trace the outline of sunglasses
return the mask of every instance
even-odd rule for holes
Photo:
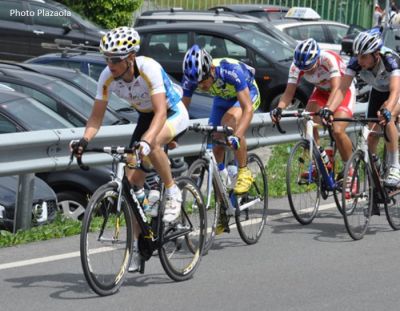
[[[112,57],[104,56],[105,61],[108,63],[117,64],[121,62],[129,56],[130,55],[125,55],[127,56],[114,56]]]

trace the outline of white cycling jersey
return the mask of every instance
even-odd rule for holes
[[[290,68],[289,73],[288,83],[292,83],[297,85],[302,77],[307,81],[314,85],[319,89],[326,91],[331,91],[331,84],[330,80],[335,77],[339,77],[343,75],[346,68],[345,64],[342,60],[339,55],[334,52],[330,51],[321,50],[319,59],[318,60],[318,66],[315,72],[311,73],[307,73],[307,71],[302,71],[296,66],[292,63]]]
[[[120,97],[127,100],[134,108],[140,112],[149,112],[153,111],[151,96],[160,93],[165,93],[168,106],[168,108],[173,108],[181,101],[182,91],[180,87],[172,82],[159,63],[153,59],[143,56],[135,57],[135,75],[133,81],[129,82],[126,82],[122,79],[115,80],[108,66],[103,70],[99,78],[97,89],[96,99],[106,101],[108,101],[109,95],[111,91]]]

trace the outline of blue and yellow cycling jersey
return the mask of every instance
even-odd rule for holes
[[[247,87],[250,89],[254,88],[258,89],[254,79],[255,69],[237,60],[228,58],[224,58],[222,59],[214,59],[213,64],[215,67],[215,73],[214,82],[210,88],[209,93],[214,96],[229,100],[237,98],[237,93],[243,90]],[[190,81],[184,76],[182,83],[183,95],[187,97],[192,97],[192,95],[198,86],[198,84]]]

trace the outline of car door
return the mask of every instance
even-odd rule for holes
[[[16,123],[6,116],[1,112],[0,113],[0,134],[14,133],[18,132],[23,131],[23,129],[19,127]]]
[[[29,42],[31,34],[28,24],[30,18],[21,13],[25,11],[24,2],[18,2],[5,0],[1,1],[0,18],[0,59],[17,60],[24,60],[32,56],[29,47]]]

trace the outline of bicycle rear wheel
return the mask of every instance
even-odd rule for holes
[[[212,245],[215,238],[216,232],[216,228],[220,211],[220,203],[215,193],[213,184],[213,182],[211,186],[208,182],[209,174],[207,161],[202,159],[198,159],[192,163],[188,170],[188,175],[195,183],[198,187],[201,192],[202,193],[206,211],[207,222],[206,237],[203,250],[203,255],[207,254]],[[212,187],[211,192],[211,196],[212,197],[208,198],[209,187]],[[208,205],[208,199],[210,200]]]
[[[180,177],[175,180],[182,193],[182,207],[181,214],[177,221],[167,224],[161,223],[159,236],[160,240],[159,256],[162,265],[165,271],[170,278],[176,281],[183,281],[191,278],[200,263],[203,248],[206,235],[206,222],[205,209],[200,191],[194,182],[189,177]],[[160,215],[161,219],[164,212],[165,206],[165,195],[161,205]]]
[[[121,207],[120,212],[117,211],[118,197],[117,187],[113,185],[108,184],[101,187],[94,193],[87,206],[82,223],[82,229],[80,239],[80,244],[81,262],[85,277],[92,290],[101,296],[114,294],[121,286],[125,277],[132,254],[132,238],[133,234],[132,219],[132,213],[124,196],[121,196]]]
[[[390,202],[386,204],[385,205],[385,209],[386,217],[388,221],[389,224],[393,230],[399,230],[400,228],[400,190],[396,190],[391,193],[389,193]]]
[[[258,241],[262,234],[266,220],[268,204],[268,190],[267,177],[264,166],[260,158],[255,154],[249,154],[248,156],[247,165],[252,173],[253,181],[252,185],[249,191],[245,195],[236,196],[236,202],[237,200],[235,218],[238,231],[243,241],[248,244],[253,244]]]
[[[350,236],[355,240],[362,239],[367,230],[370,221],[373,199],[372,181],[368,165],[364,160],[364,152],[358,149],[351,157],[347,163],[345,168],[343,182],[342,203],[343,215],[346,228]]]
[[[305,225],[311,223],[315,217],[319,208],[320,200],[321,179],[320,174],[314,153],[311,160],[310,155],[309,142],[306,140],[300,140],[293,148],[290,155],[287,167],[286,180],[288,198],[291,210],[294,216],[299,223]]]

